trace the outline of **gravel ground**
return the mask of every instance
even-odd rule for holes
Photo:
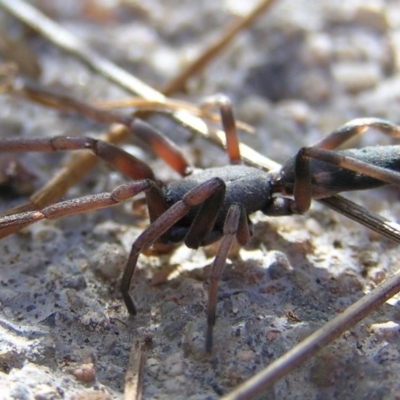
[[[133,291],[139,310],[137,317],[129,319],[118,293],[118,278],[133,240],[149,223],[146,218],[132,212],[130,204],[60,220],[40,222],[0,242],[0,397],[6,399],[123,399],[124,378],[131,346],[138,343],[147,350],[142,394],[145,399],[216,399],[259,371],[397,270],[398,246],[316,203],[305,216],[270,218],[255,213],[252,243],[232,255],[220,285],[213,355],[204,354],[205,313],[207,297],[205,281],[215,252],[215,246],[193,252],[182,246],[170,255],[141,257]],[[301,146],[314,142],[353,117],[384,117],[399,124],[398,106],[400,91],[398,70],[400,1],[369,1],[325,2],[281,0],[251,28],[242,34],[200,76],[191,80],[185,93],[176,97],[197,103],[210,94],[225,93],[232,99],[238,117],[256,128],[256,135],[242,134],[241,139],[261,153],[282,163]],[[39,0],[31,2],[106,56],[152,86],[160,88],[219,33],[240,9],[237,1],[178,2],[173,0],[123,1],[77,0],[48,2]],[[313,359],[277,383],[262,399],[392,399],[400,397],[399,372],[400,368],[399,313],[394,298]],[[22,37],[41,63],[40,82],[90,100],[124,98],[128,95],[27,29],[0,10],[0,26],[14,38]],[[108,128],[79,117],[58,113],[19,99],[0,96],[0,137],[47,137],[69,134],[97,136]],[[178,143],[190,161],[203,168],[227,163],[224,152],[161,119],[156,120],[166,134]],[[393,220],[399,215],[398,189],[388,188],[350,195],[352,199]],[[125,180],[103,164],[68,193],[68,198],[110,190]],[[69,156],[57,154],[24,154],[19,158],[37,177],[37,188],[47,181]],[[138,147],[126,148],[146,160],[163,180],[177,178],[164,163]],[[390,143],[390,139],[369,131],[354,146]],[[16,204],[24,199],[0,199],[2,210]]]

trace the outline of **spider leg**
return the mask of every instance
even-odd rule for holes
[[[14,92],[44,105],[53,107],[66,112],[75,112],[102,123],[118,123],[124,125],[135,137],[145,144],[176,171],[183,176],[187,175],[191,172],[191,168],[178,147],[170,140],[150,125],[138,118],[128,116],[108,110],[101,109],[90,104],[70,96],[47,89],[31,81],[24,80],[23,84],[19,87]]]
[[[213,329],[215,325],[216,317],[216,310],[218,286],[218,282],[222,274],[229,251],[236,236],[240,245],[244,245],[247,241],[249,237],[249,229],[244,208],[240,204],[234,203],[229,208],[225,221],[223,231],[223,236],[218,251],[211,268],[210,277],[207,322],[206,345],[206,351],[210,353],[212,349],[213,337]]]
[[[223,181],[219,178],[213,178],[196,187],[185,194],[182,199],[173,205],[153,222],[135,241],[132,246],[129,258],[121,279],[121,292],[129,314],[136,315],[136,307],[132,298],[129,293],[132,279],[136,266],[139,254],[148,248],[154,243],[169,229],[189,212],[191,208],[202,203],[215,193],[221,190],[225,185]]]
[[[363,133],[369,129],[373,128],[383,133],[395,138],[400,138],[400,127],[386,120],[377,118],[359,118],[350,121],[340,127],[331,133],[326,137],[311,147],[314,147],[330,150],[334,149],[338,147],[355,136]]]
[[[230,164],[240,164],[242,163],[240,151],[239,141],[237,133],[236,124],[232,104],[228,97],[219,94],[214,96],[209,97],[202,102],[201,107],[204,108],[216,107],[219,109],[224,132],[226,136],[226,149],[230,160]]]
[[[63,201],[36,211],[29,211],[0,218],[0,231],[11,226],[24,225],[36,222],[45,219],[55,219],[108,207],[127,200],[142,192],[148,191],[156,185],[152,180],[144,179],[118,186],[117,188],[109,192],[86,196],[80,198]]]
[[[184,241],[186,246],[190,248],[196,249],[201,246],[207,244],[207,237],[213,229],[218,215],[223,204],[226,190],[225,183],[224,186],[217,190],[207,199],[203,202],[186,235]]]
[[[127,176],[135,180],[142,179],[149,179],[154,180],[154,175],[152,170],[147,164],[120,148],[107,142],[86,137],[75,137],[61,136],[52,138],[38,138],[30,139],[26,138],[13,140],[6,140],[0,141],[0,152],[49,152],[60,151],[85,150],[91,150],[96,156],[113,165],[118,170]]]

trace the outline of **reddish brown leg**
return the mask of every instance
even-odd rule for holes
[[[375,178],[387,183],[400,185],[400,175],[398,172],[361,161],[354,158],[342,155],[332,151],[334,149],[353,137],[364,132],[370,128],[374,128],[393,137],[400,137],[400,127],[385,120],[374,118],[365,118],[351,121],[341,127],[313,146],[301,148],[296,156],[295,163],[295,178],[294,193],[296,213],[304,213],[309,209],[311,202],[311,175],[310,158],[317,159]]]
[[[160,132],[150,125],[143,121],[137,118],[130,118],[130,121],[127,127],[134,135],[137,138],[143,143],[147,145],[151,150],[168,164],[173,169],[182,176],[186,176],[192,173],[193,168],[189,165],[184,156],[176,144],[166,137]]]
[[[91,150],[97,156],[113,165],[118,170],[134,180],[143,179],[149,179],[154,180],[154,176],[153,172],[149,166],[140,160],[118,147],[107,142],[85,137],[61,137],[50,138],[45,138],[8,140],[0,141],[0,152],[49,152],[60,151],[83,150]]]
[[[380,131],[383,133],[395,138],[400,138],[400,128],[386,120],[375,118],[361,118],[352,120],[342,126],[311,147],[315,147],[328,150],[332,150],[354,137],[372,128]]]
[[[232,204],[229,209],[225,220],[222,239],[215,259],[211,268],[209,289],[208,310],[206,342],[206,351],[211,353],[213,341],[213,330],[216,319],[216,310],[218,287],[218,283],[224,269],[229,251],[235,238],[236,237],[241,245],[246,244],[249,237],[249,229],[246,216],[245,211],[240,204]]]
[[[47,152],[71,150],[90,150],[98,157],[110,163],[118,170],[139,183],[133,182],[131,188],[140,187],[140,180],[144,180],[154,181],[154,176],[153,172],[149,166],[140,160],[116,146],[106,142],[84,137],[58,137],[50,139],[24,139],[0,141],[0,152],[15,152],[28,151]],[[84,211],[86,206],[89,211],[98,208],[106,207],[113,204],[112,197],[118,195],[122,189],[117,189],[111,194],[110,203],[106,203],[108,198],[105,194],[101,195],[89,196],[83,200],[79,199],[66,202],[59,203],[53,206],[46,207],[39,211],[20,213],[10,216],[7,223],[8,227],[28,224],[44,218],[56,218],[68,215],[67,211],[64,215],[63,211],[70,210],[73,214]],[[153,221],[168,209],[166,203],[160,188],[153,182],[147,184],[146,188],[141,189],[138,191],[146,191],[146,200],[149,208],[150,220]],[[55,216],[50,217],[50,212],[53,213],[53,209],[61,212]],[[4,232],[7,229],[5,220],[2,227]],[[82,211],[78,211],[79,207],[83,207]],[[95,206],[99,201],[99,207]]]
[[[148,227],[135,241],[132,246],[130,255],[121,280],[121,292],[128,311],[132,315],[136,315],[136,308],[133,300],[129,293],[132,279],[136,266],[139,254],[148,248],[154,243],[169,229],[189,212],[191,208],[202,203],[215,193],[221,190],[225,185],[221,179],[214,178],[207,181],[186,193],[181,200],[174,204]]]
[[[226,190],[225,184],[220,190],[216,190],[208,199],[203,202],[199,211],[190,227],[189,231],[186,236],[184,241],[187,247],[195,249],[201,246],[216,241],[212,239],[207,241],[207,238],[213,230],[217,217],[223,203]]]
[[[188,164],[179,148],[171,141],[145,122],[137,118],[127,116],[111,111],[98,108],[90,104],[60,93],[57,93],[44,88],[39,85],[29,81],[25,81],[23,87],[18,92],[31,99],[42,104],[53,107],[66,112],[76,112],[96,121],[106,123],[119,123],[125,126],[139,139],[150,147],[155,153],[172,167],[176,171],[183,176],[187,175],[191,172],[191,168]]]
[[[0,231],[11,226],[23,225],[33,223],[45,219],[55,219],[108,207],[127,200],[142,192],[148,191],[156,185],[152,180],[144,179],[119,186],[111,192],[97,194],[60,202],[37,211],[29,211],[0,218]]]
[[[223,129],[226,135],[226,148],[231,164],[241,164],[241,158],[238,138],[234,114],[232,105],[230,101],[226,96],[221,95],[217,95],[208,98],[202,103],[202,107],[206,108],[213,107],[217,107],[220,112]]]

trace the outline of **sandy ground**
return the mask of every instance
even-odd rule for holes
[[[131,346],[138,343],[147,350],[142,394],[145,399],[216,399],[259,371],[397,270],[398,246],[316,203],[305,216],[271,218],[255,213],[252,242],[229,260],[220,287],[213,355],[204,354],[207,292],[206,279],[216,247],[191,251],[182,246],[169,256],[141,256],[132,292],[139,308],[137,318],[129,318],[119,296],[118,278],[134,238],[149,224],[146,218],[133,213],[130,204],[60,220],[41,222],[0,241],[0,397],[6,399],[123,399],[125,373]],[[186,93],[176,97],[197,103],[210,94],[224,93],[231,97],[238,117],[256,128],[256,135],[242,134],[241,139],[259,152],[282,163],[302,145],[311,144],[353,117],[385,117],[398,124],[399,74],[399,1],[371,1],[323,2],[282,0],[229,47],[202,75],[190,81]],[[238,10],[235,2],[188,2],[151,0],[144,2],[58,1],[48,2],[36,0],[35,5],[106,56],[152,86],[160,88],[216,36]],[[396,298],[392,300],[310,361],[279,382],[262,399],[390,399],[399,397],[400,343]],[[0,10],[0,26],[14,38],[23,38],[41,63],[41,82],[88,100],[126,98],[127,94],[66,55]],[[2,138],[77,135],[99,136],[108,127],[38,106],[23,100],[0,96],[0,134]],[[179,145],[189,160],[202,168],[228,163],[222,151],[161,118],[153,121]],[[103,164],[68,193],[68,198],[108,191],[126,180]],[[397,189],[387,188],[350,196],[369,209],[396,221],[399,210]],[[24,154],[19,158],[37,177],[38,188],[69,158],[64,154]],[[163,181],[177,178],[163,162],[141,148],[130,145],[125,148],[147,161]],[[377,132],[370,132],[353,145],[359,146],[391,142]],[[24,200],[0,199],[2,210]],[[158,286],[151,283],[169,274],[171,279]]]

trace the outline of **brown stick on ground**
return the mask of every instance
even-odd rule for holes
[[[220,54],[223,49],[236,37],[239,32],[247,28],[273,4],[275,0],[264,0],[245,17],[234,22],[212,43],[196,58],[189,64],[174,78],[162,89],[162,93],[168,96],[174,93],[182,91],[184,88],[188,79],[201,72],[216,56]]]

